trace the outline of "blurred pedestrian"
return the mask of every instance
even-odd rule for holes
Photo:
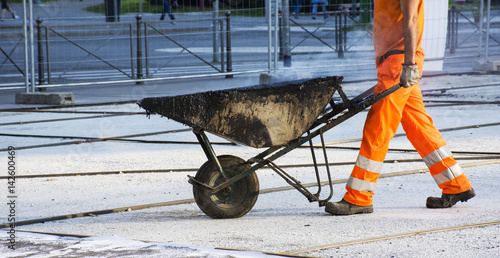
[[[318,6],[319,4],[321,7],[324,19],[327,19],[328,17],[327,11],[326,8],[327,4],[328,6],[328,1],[326,0],[312,0],[311,2],[313,6],[312,9],[312,19],[316,19],[316,17]]]
[[[161,14],[160,20],[164,20],[167,13],[169,15],[170,19],[171,20],[175,20],[175,18],[173,14],[172,13],[170,6],[170,0],[163,0],[163,4],[162,15]],[[172,6],[175,8],[178,8],[178,5],[176,0],[175,0],[172,2]]]
[[[13,19],[15,19],[19,17],[15,14],[15,10],[14,12],[7,3],[7,0],[1,0],[2,14],[1,16],[0,21],[4,21],[4,19],[6,11],[7,9],[11,14]]]
[[[431,175],[438,186],[443,191],[441,197],[427,197],[426,208],[448,208],[454,206],[458,201],[464,202],[476,196],[472,186],[462,169],[455,159],[438,130],[433,124],[432,118],[426,113],[419,84],[424,62],[424,51],[421,46],[424,26],[424,0],[374,0],[373,40],[376,59],[378,82],[374,90],[375,95],[397,84],[403,87],[371,106],[366,118],[361,145],[357,160],[346,185],[346,192],[342,200],[338,202],[328,202],[325,209],[329,213],[336,215],[347,215],[373,212],[372,200],[374,195],[376,183],[380,175],[385,157],[389,148],[389,142],[394,137],[400,123],[407,137],[419,154],[429,169]]]
[[[300,12],[302,7],[301,2],[303,0],[292,0],[292,8],[294,17],[297,19],[299,18],[298,15]]]

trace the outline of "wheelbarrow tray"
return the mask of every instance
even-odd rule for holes
[[[199,128],[237,143],[258,148],[285,145],[304,134],[313,124],[331,99],[337,86],[341,83],[342,77],[326,77],[304,80],[283,82],[249,87],[228,89],[183,95],[147,98],[140,100],[137,104],[151,114],[158,114],[194,128]]]

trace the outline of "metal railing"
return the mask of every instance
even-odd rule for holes
[[[85,69],[96,68],[105,70],[118,80],[138,80],[151,78],[161,67],[151,74],[150,70],[151,64],[157,61],[150,53],[151,44],[158,45],[160,40],[167,40],[174,43],[183,52],[187,52],[207,66],[212,68],[216,74],[224,74],[232,71],[230,38],[230,13],[227,13],[226,17],[215,20],[209,19],[197,19],[197,23],[203,22],[217,24],[219,28],[220,37],[226,39],[226,48],[219,50],[221,68],[217,68],[209,59],[213,57],[211,53],[203,55],[197,54],[190,50],[186,43],[175,39],[175,34],[186,34],[186,30],[166,30],[160,27],[166,23],[158,22],[143,22],[141,16],[136,17],[136,23],[108,23],[77,25],[44,26],[42,20],[38,18],[36,27],[37,77],[36,88],[66,86],[71,85],[64,79],[72,74],[76,75]],[[20,45],[20,39],[12,48],[10,53],[0,47],[0,49],[6,58],[2,65],[2,71],[9,72],[18,72],[20,76],[26,76],[20,65],[22,61],[22,53],[16,50]],[[208,26],[204,28],[191,28],[190,33],[205,36],[204,44],[211,44],[212,28]],[[11,70],[7,69],[6,61],[12,64]],[[212,72],[205,72],[205,75],[216,75]],[[153,37],[153,32],[162,37]],[[18,87],[22,88],[22,82],[18,82]],[[65,53],[56,52],[66,49]],[[86,32],[92,32],[90,37]],[[120,50],[113,50],[119,46]],[[187,23],[191,21],[180,21]]]
[[[134,22],[104,23],[57,25],[44,24],[43,19],[37,19],[34,31],[35,35],[34,42],[36,55],[35,70],[36,76],[35,89],[41,89],[51,87],[87,85],[91,84],[133,81],[137,83],[152,80],[222,75],[229,79],[233,74],[267,72],[271,72],[273,55],[266,56],[259,50],[242,51],[242,49],[259,48],[273,50],[272,41],[283,43],[283,38],[269,38],[269,44],[265,44],[265,33],[253,32],[252,26],[271,24],[268,30],[277,30],[277,26],[272,16],[267,20],[258,17],[245,24],[238,22],[232,26],[230,13],[226,13],[222,19],[185,19],[178,21],[176,26],[165,27],[169,22],[145,21],[139,15]],[[343,58],[348,49],[347,44],[348,27],[354,22],[353,13],[344,11],[329,11],[330,18],[324,22],[303,23],[290,19],[294,26],[299,28],[311,38],[330,48],[306,52],[310,55],[336,53],[338,58]],[[19,64],[23,62],[22,53],[18,51],[10,51],[3,43],[0,47],[6,58],[0,66],[4,76],[0,76],[0,89],[24,88],[23,81],[25,73]],[[263,38],[262,44],[243,45],[240,38],[253,37],[250,33],[259,34],[253,38]],[[299,50],[302,40],[290,49],[293,55],[304,55],[304,51]],[[209,52],[205,49],[200,52],[196,51],[207,46],[212,46],[214,50]],[[168,45],[166,52],[159,52],[163,45]],[[21,30],[21,27],[9,27],[11,31]],[[314,34],[322,30],[334,31],[327,33]],[[281,65],[274,61],[274,71]],[[294,33],[287,36],[293,38],[301,33]],[[225,40],[215,43],[215,37]],[[17,48],[14,42],[10,49]],[[308,48],[318,47],[313,43]],[[236,44],[236,53],[231,52]],[[232,40],[234,34],[237,41]],[[10,77],[4,75],[8,72]]]
[[[486,48],[496,46],[500,46],[500,39],[491,34],[488,26],[485,29],[483,25],[485,23],[488,25],[491,23],[493,18],[500,15],[500,10],[494,10],[494,15],[490,17],[489,15],[485,18],[482,11],[479,11],[483,9],[482,4],[479,10],[470,11],[472,10],[462,11],[458,10],[455,5],[451,7],[448,14],[448,27],[446,47],[450,50],[450,54],[454,54],[460,48],[479,48],[478,52],[478,56],[481,56],[482,42],[484,36],[486,39]],[[462,31],[459,36],[458,31]],[[486,58],[488,58],[488,54],[486,54]]]
[[[277,10],[271,11],[270,6],[268,10],[262,10],[271,14],[268,18],[233,16],[229,13],[222,15],[207,15],[186,19],[176,20],[177,24],[172,26],[168,21],[151,21],[139,15],[135,16],[135,21],[106,23],[78,24],[44,24],[43,19],[38,19],[33,30],[34,38],[35,59],[34,72],[27,70],[25,63],[22,29],[28,27],[2,27],[0,50],[0,89],[23,89],[27,81],[31,84],[31,77],[26,80],[27,73],[36,73],[35,88],[42,89],[48,87],[71,86],[128,82],[142,83],[150,81],[211,76],[222,76],[230,79],[234,74],[268,72],[273,72],[272,65],[274,60],[274,72],[279,67],[288,67],[297,60],[312,60],[315,54],[323,60],[361,58],[372,65],[373,46],[370,22],[361,21],[361,13],[365,18],[371,16],[371,10],[348,11],[339,9],[334,6],[332,11],[318,13],[319,18],[326,13],[325,19],[312,20],[310,13],[300,13],[300,19],[290,17],[288,25],[294,29],[287,34],[282,32],[284,23],[277,18]],[[447,46],[452,54],[459,48],[477,46],[477,34],[482,29],[465,14],[452,8],[448,16],[448,25]],[[302,67],[310,68],[332,66],[321,61],[308,62]],[[494,35],[489,35],[488,43],[500,44]],[[283,55],[287,46],[292,59],[284,60]],[[287,39],[292,42],[285,47]],[[284,64],[276,63],[279,58]],[[465,28],[470,34],[462,32]],[[283,19],[290,16],[283,14]]]

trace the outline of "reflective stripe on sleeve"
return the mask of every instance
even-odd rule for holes
[[[347,182],[347,186],[355,190],[360,191],[368,192],[375,193],[376,183],[374,183],[366,181],[350,176],[350,177]]]
[[[383,162],[374,161],[367,158],[359,154],[355,165],[362,169],[366,170],[367,171],[376,173],[380,173],[382,169]]]
[[[423,160],[427,166],[428,167],[430,167],[444,159],[452,155],[451,151],[449,150],[447,146],[444,146],[434,151],[423,158]]]
[[[449,168],[438,174],[432,176],[437,184],[439,185],[443,183],[447,182],[459,176],[464,173],[460,165],[458,164],[455,165]]]

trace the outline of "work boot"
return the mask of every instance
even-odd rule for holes
[[[368,206],[362,206],[354,205],[342,199],[341,201],[337,202],[328,202],[325,208],[325,211],[330,213],[334,215],[348,215],[364,213],[373,213],[373,207],[372,205]]]
[[[441,197],[428,197],[426,203],[426,207],[429,208],[448,208],[454,206],[458,201],[465,202],[475,196],[475,192],[472,188],[468,190],[461,193],[455,194],[444,194],[443,193]]]

